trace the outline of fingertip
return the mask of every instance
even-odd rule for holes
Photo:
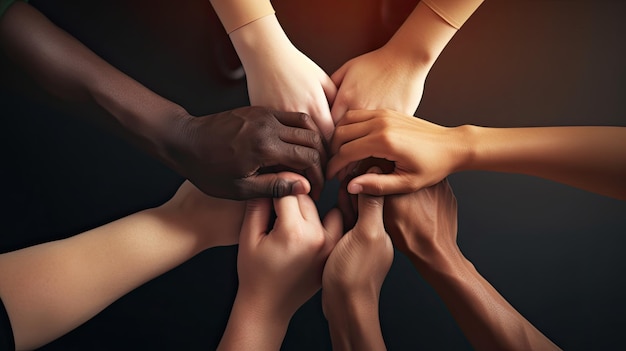
[[[291,188],[291,195],[298,195],[307,194],[309,191],[305,185],[300,181],[299,180],[292,183]]]
[[[350,194],[356,195],[361,194],[363,190],[363,186],[360,184],[351,182],[348,186],[347,189]]]

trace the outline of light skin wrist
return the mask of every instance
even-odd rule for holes
[[[275,15],[271,14],[256,20],[236,30],[230,34],[230,38],[236,50],[244,68],[248,67],[256,61],[271,58],[281,54],[285,47],[293,47]]]
[[[290,319],[293,314],[274,307],[275,303],[268,303],[268,301],[257,296],[247,295],[240,290],[237,295],[229,318],[228,324],[221,341],[218,350],[222,351],[229,350],[278,350],[286,333]]]
[[[383,48],[392,53],[398,60],[406,62],[417,70],[430,69],[447,44],[456,33],[456,29],[450,25],[426,5],[420,2],[409,16],[402,26],[396,32]]]

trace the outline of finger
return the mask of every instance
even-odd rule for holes
[[[409,193],[413,192],[424,186],[423,184],[413,183],[407,180],[406,176],[395,174],[376,174],[368,173],[358,176],[350,181],[347,187],[347,191],[351,194],[367,194],[377,196],[396,194]]]
[[[291,127],[308,129],[319,133],[320,131],[318,127],[312,117],[305,113],[297,112],[272,111],[277,120],[284,125]]]
[[[394,161],[390,151],[386,149],[390,146],[380,143],[379,137],[368,134],[367,136],[353,140],[344,144],[339,148],[337,153],[330,159],[327,165],[326,174],[328,178],[333,178],[339,171],[350,163],[365,159],[369,157],[384,158]]]
[[[358,217],[356,225],[369,230],[376,228],[383,228],[383,214],[384,196],[375,196],[364,194],[358,194]]]
[[[335,132],[331,141],[330,146],[330,150],[331,154],[336,154],[341,146],[342,145],[348,142],[364,137],[369,134],[373,131],[372,125],[366,122],[362,123],[357,123],[339,126],[335,128]]]
[[[291,172],[283,172],[279,173],[271,173],[251,176],[238,181],[240,197],[244,199],[248,199],[260,197],[281,197],[292,194],[305,194],[309,192],[311,188],[309,181],[301,175]]]
[[[317,132],[310,130],[299,128],[283,127],[279,132],[279,139],[287,143],[304,146],[317,150],[320,156],[321,162],[320,160],[321,165],[325,165],[327,161],[327,155],[325,146],[323,136]]]
[[[342,119],[335,126],[340,126],[363,122],[374,119],[378,117],[383,115],[380,110],[372,110],[356,109],[354,110],[346,111]]]
[[[328,77],[324,71],[320,81],[329,106],[331,106],[334,102],[337,92],[337,86],[329,76]]]
[[[342,215],[340,209],[334,208],[326,215],[323,221],[323,225],[326,230],[328,239],[333,246],[338,242],[341,237],[343,233],[343,226]]]
[[[240,243],[244,245],[249,245],[255,242],[260,237],[266,234],[266,230],[269,222],[271,210],[271,201],[266,198],[257,198],[246,201],[246,208],[240,234]]]
[[[342,214],[344,228],[344,232],[354,227],[357,219],[356,212],[356,207],[353,200],[355,196],[348,193],[346,189],[347,182],[342,182],[339,189],[338,196],[338,200],[337,204]]]
[[[304,196],[308,197],[308,195],[295,195],[291,196],[287,196],[280,198],[274,198],[274,208],[277,216],[276,221],[275,227],[288,228],[292,225],[299,223],[303,220],[303,217],[300,209],[299,200],[299,196]]]
[[[317,150],[302,146],[281,142],[277,149],[278,154],[274,155],[272,160],[274,164],[270,166],[279,165],[285,166],[293,170],[304,171],[307,178],[313,191],[312,195],[317,197],[321,193],[324,183],[324,174],[321,163],[322,157]],[[271,165],[263,165],[267,166]]]
[[[297,195],[298,203],[301,215],[306,221],[311,221],[315,223],[320,223],[319,212],[318,214],[317,208],[313,200],[310,196],[306,195]]]
[[[334,102],[331,108],[331,113],[332,119],[335,125],[337,125],[348,110],[348,106],[344,101],[342,97],[342,92],[340,87],[339,89]]]

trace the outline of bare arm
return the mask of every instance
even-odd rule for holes
[[[88,320],[116,300],[133,289],[181,264],[200,252],[211,247],[237,244],[245,203],[208,197],[186,181],[171,200],[158,207],[142,211],[66,239],[38,245],[0,255],[0,294],[9,315],[14,334],[16,349],[21,350],[39,347],[63,335]]]
[[[478,350],[558,350],[560,349],[538,330],[501,296],[492,285],[483,278],[462,254],[456,242],[457,237],[457,203],[448,182],[444,181],[411,194],[387,196],[385,202],[385,225],[389,232],[395,246],[407,256],[421,274],[437,292],[472,345]]]
[[[333,176],[348,164],[372,156],[393,161],[395,166],[392,172],[384,175],[370,174],[360,175],[349,182],[348,189],[352,194],[362,192],[376,194],[406,193],[437,183],[452,173],[465,170],[478,170],[517,173],[541,177],[619,199],[626,199],[626,127],[596,126],[510,128],[491,128],[467,125],[456,127],[446,127],[390,110],[370,111],[349,111],[338,125],[331,146],[334,155],[328,165],[328,176]]]

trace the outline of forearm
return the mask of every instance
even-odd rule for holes
[[[457,29],[453,27],[437,14],[423,2],[419,2],[413,11],[384,47],[385,48],[394,52],[398,62],[405,65],[410,68],[416,70],[430,69],[445,47],[456,33]]]
[[[218,347],[218,351],[241,350],[275,351],[279,350],[287,330],[291,314],[279,313],[279,306],[271,306],[263,302],[254,302],[238,293],[232,308],[226,329]]]
[[[263,17],[275,13],[269,0],[210,0],[213,7],[228,34],[242,27]]]
[[[22,67],[49,92],[64,100],[92,103],[108,112],[115,123],[120,125],[145,147],[152,147],[147,145],[157,132],[167,128],[161,125],[166,122],[166,116],[181,114],[185,111],[179,106],[159,96],[106,62],[73,37],[55,25],[33,7],[23,2],[18,2],[12,5],[0,21],[0,41],[2,48],[12,60]]]
[[[376,291],[367,298],[363,297],[345,296],[338,294],[323,292],[324,296],[325,312],[328,321],[333,350],[369,350],[373,351],[386,350],[386,348],[380,326],[378,305],[379,301]]]
[[[605,195],[626,200],[626,127],[546,127],[524,128],[489,128],[470,126],[463,126],[468,153],[462,169],[518,173],[541,177]]]
[[[411,260],[422,275],[438,293],[471,344],[478,350],[558,350],[559,348],[548,339],[518,312],[477,272],[475,268],[458,250],[452,254],[449,252],[445,254],[432,250],[428,258],[419,257],[415,255],[409,255]]]
[[[46,243],[0,255],[0,296],[4,302],[10,317],[18,349],[31,348],[43,345],[66,333],[88,320],[120,297],[146,282],[181,264],[212,244],[209,233],[199,233],[187,227],[188,221],[173,212],[156,208],[143,211],[67,239]]]

